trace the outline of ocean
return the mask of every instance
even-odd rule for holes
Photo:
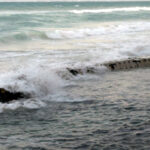
[[[138,69],[123,71],[109,71],[106,67],[94,65],[111,61],[139,57],[137,58],[150,56],[150,2],[146,1],[91,2],[62,2],[0,2],[0,88],[4,88],[12,92],[19,92],[30,93],[31,97],[13,101],[9,103],[0,103],[0,150],[150,150],[150,109],[150,69]],[[93,67],[96,71],[93,73],[85,73],[75,76],[69,73],[67,68],[82,68],[83,70],[88,66]]]

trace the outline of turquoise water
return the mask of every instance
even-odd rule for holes
[[[30,94],[31,98],[15,100],[7,104],[0,103],[0,150],[60,150],[68,150],[72,149],[83,150],[134,150],[150,150],[150,133],[149,124],[150,120],[149,110],[150,88],[149,84],[150,69],[145,69],[115,72],[110,72],[107,68],[96,65],[110,61],[138,57],[150,57],[150,2],[139,1],[137,2],[52,2],[44,3],[40,2],[16,3],[0,3],[0,87],[4,88],[13,92],[19,91]],[[67,68],[80,68],[84,71],[87,66],[94,67],[95,71],[93,74],[84,73],[78,76],[74,76],[68,72]]]
[[[149,21],[150,9],[150,2],[58,2],[40,3],[36,3],[31,2],[27,3],[0,3],[0,30],[1,34],[0,39],[1,42],[8,42],[16,40],[18,41],[23,40],[32,40],[32,34],[37,38],[47,38],[45,34],[41,30],[36,28],[45,28],[50,29],[52,28],[56,30],[61,28],[66,29],[71,28],[69,29],[85,26],[85,24],[97,24],[102,22],[133,21]],[[28,36],[26,32],[30,32]]]

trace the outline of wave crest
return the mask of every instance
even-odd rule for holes
[[[94,10],[96,9],[91,9],[77,10],[70,10],[69,12],[77,14],[90,13],[105,13],[118,12],[123,11],[128,12],[143,11],[150,11],[150,7],[124,7],[122,8],[112,8],[102,9],[98,9]]]
[[[148,22],[137,22],[136,24],[134,23],[130,23],[126,24],[122,23],[117,24],[110,24],[109,26],[101,25],[99,27],[93,28],[80,28],[82,29],[71,28],[67,30],[65,29],[48,29],[44,31],[40,30],[23,31],[17,32],[19,33],[14,33],[7,35],[1,37],[0,40],[3,43],[7,42],[11,43],[13,41],[22,41],[41,40],[59,40],[72,39],[85,38],[90,36],[94,36],[107,35],[119,33],[130,33],[137,32],[146,31],[150,29],[150,23]]]

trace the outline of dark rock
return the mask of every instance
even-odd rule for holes
[[[112,69],[110,70],[114,70],[116,65],[117,64],[112,64],[114,63],[110,64],[109,63],[109,67]]]
[[[72,75],[76,76],[80,74],[83,75],[81,74],[88,73],[95,73],[95,68],[93,67],[85,67],[84,69],[82,68],[78,69],[80,68],[76,69],[78,68],[74,69],[68,68],[67,69]]]
[[[26,94],[22,92],[11,92],[3,88],[0,88],[0,102],[3,103],[7,103],[11,101],[20,99],[29,97],[29,94]]]
[[[87,67],[86,70],[87,73],[95,73],[95,68],[93,67]]]
[[[82,74],[82,73],[81,69],[75,69],[67,68],[67,69],[72,75],[77,76],[78,74]]]
[[[132,62],[136,63],[140,63],[142,61],[140,60],[132,60]]]
[[[101,65],[107,66],[106,67],[112,71],[127,70],[131,69],[144,68],[150,67],[150,58],[148,57],[146,58],[135,58],[120,60],[115,61],[107,62]]]

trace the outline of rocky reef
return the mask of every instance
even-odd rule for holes
[[[139,68],[143,68],[150,67],[150,58],[132,58],[134,59],[129,59],[117,61],[113,61],[102,64],[112,71],[122,70],[126,70]]]
[[[99,66],[104,66],[110,70],[111,71],[115,71],[126,70],[140,68],[145,68],[150,67],[150,58],[131,58],[133,59],[129,59],[116,61],[107,62],[102,64],[96,64],[92,67],[88,67],[88,66],[84,68],[67,68],[67,70],[71,75],[76,76],[80,74],[81,75],[87,73],[95,73],[96,71],[96,67]],[[8,103],[14,100],[19,100],[24,98],[28,98],[31,97],[30,94],[18,91],[16,92],[9,90],[8,90],[4,88],[0,88],[0,102],[3,103]]]
[[[145,68],[150,67],[150,58],[131,58],[133,59],[128,59],[116,61],[112,61],[106,62],[102,64],[95,64],[95,67],[91,67],[79,68],[74,68],[76,69],[71,68],[67,68],[67,69],[72,75],[77,76],[79,74],[90,73],[94,73],[96,70],[96,66],[104,66],[110,70],[111,71],[116,71],[127,70],[141,68]]]
[[[12,92],[6,89],[2,88],[0,88],[0,102],[3,103],[9,103],[10,101],[17,100],[24,98],[30,97],[29,96],[29,95],[22,92]]]

